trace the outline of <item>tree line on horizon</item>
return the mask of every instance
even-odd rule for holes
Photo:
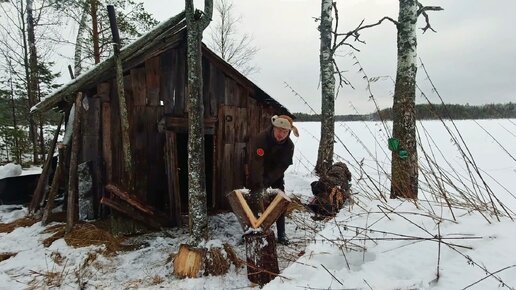
[[[490,104],[474,106],[468,104],[464,105],[458,104],[416,104],[416,119],[421,120],[450,119],[459,120],[476,119],[516,118],[516,103],[509,102],[504,104]],[[359,114],[335,115],[335,121],[371,121],[392,120],[392,108],[387,108],[368,114]],[[299,113],[293,113],[296,118],[296,121],[300,122],[321,121],[321,114],[312,114],[297,112]]]

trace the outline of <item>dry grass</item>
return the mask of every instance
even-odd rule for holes
[[[2,252],[4,253],[0,253],[0,262],[1,262],[10,258],[17,255],[17,253],[9,252]]]
[[[290,196],[291,202],[288,206],[285,213],[288,217],[293,211],[297,210],[300,211],[307,211],[307,208],[303,204],[299,198],[295,196],[292,196],[291,198]]]
[[[55,251],[51,253],[50,258],[58,265],[62,266],[65,259],[59,252]]]
[[[76,247],[84,247],[94,245],[105,245],[107,253],[113,253],[117,251],[125,250],[129,250],[133,247],[129,247],[122,244],[123,238],[119,238],[115,237],[106,229],[101,228],[92,223],[83,223],[75,225],[71,232],[64,236],[66,243],[71,246]]]
[[[222,253],[223,249],[214,247],[206,251],[206,255],[204,261],[204,265],[205,275],[209,275],[218,276],[223,275],[227,273],[230,267],[230,262],[228,258]]]
[[[163,283],[164,281],[165,283],[165,278],[162,277],[158,275],[153,275],[155,276],[151,277],[151,281],[150,284],[153,285],[158,285]]]
[[[238,268],[242,267],[244,264],[244,262],[240,259],[231,245],[227,243],[224,243],[224,249],[227,255],[227,258]]]
[[[106,253],[112,254],[118,251],[123,251],[132,250],[135,246],[122,245],[123,237],[116,237],[111,234],[107,226],[100,222],[94,223],[80,223],[75,225],[69,234],[65,234],[65,224],[59,224],[51,226],[45,229],[42,233],[52,233],[54,234],[42,242],[45,247],[49,247],[53,242],[59,239],[64,238],[67,244],[74,247],[85,247],[93,245],[106,245]]]
[[[65,277],[64,271],[60,272],[49,271],[42,273],[34,271],[30,271],[34,276],[34,278],[29,284],[27,289],[31,290],[42,289],[53,289],[61,287]]]
[[[64,238],[65,232],[65,225],[61,224],[59,225],[55,225],[48,228],[43,231],[43,233],[53,233],[53,235],[44,240],[43,240],[42,244],[46,247],[48,247],[55,241],[59,239]]]
[[[20,227],[28,227],[39,221],[37,219],[30,217],[24,217],[9,223],[0,223],[0,233],[9,233]]]

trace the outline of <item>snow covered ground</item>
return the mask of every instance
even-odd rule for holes
[[[336,127],[337,135],[343,143],[336,142],[335,151],[352,169],[356,203],[343,208],[336,218],[325,221],[314,221],[306,211],[294,211],[287,219],[287,232],[293,244],[286,246],[278,246],[282,275],[266,285],[265,289],[516,289],[516,237],[515,224],[505,212],[516,211],[516,150],[516,120],[485,120],[479,121],[457,121],[455,125],[447,123],[455,137],[451,136],[439,121],[425,121],[418,126],[424,150],[436,160],[445,175],[454,182],[440,184],[454,197],[452,210],[436,200],[430,192],[435,183],[421,153],[422,170],[420,176],[422,191],[416,204],[407,201],[379,199],[381,195],[388,196],[390,164],[386,133],[390,131],[378,122],[355,122],[339,123]],[[140,245],[138,249],[113,255],[103,254],[103,246],[72,248],[61,238],[46,248],[41,242],[51,234],[44,234],[40,222],[31,226],[18,228],[10,233],[0,233],[0,253],[17,253],[12,257],[0,262],[0,289],[249,289],[253,287],[247,279],[245,268],[231,268],[228,274],[220,277],[206,277],[191,279],[177,279],[172,274],[171,257],[188,238],[186,229],[173,229],[132,238],[132,242]],[[289,195],[296,196],[305,201],[311,197],[310,182],[316,179],[311,173],[317,154],[319,127],[317,123],[297,123],[301,136],[293,139],[296,146],[294,165],[286,173],[286,190]],[[215,240],[230,243],[240,257],[244,258],[244,246],[239,244],[241,229],[235,217],[230,213],[210,218],[211,237]],[[492,199],[486,192],[483,180],[506,207],[505,210],[497,203],[498,215],[472,210],[472,205]],[[26,215],[26,208],[15,206],[0,206],[0,223],[10,222]],[[465,161],[456,145],[463,139],[469,147],[463,151],[473,156],[480,176],[474,169],[471,175],[466,171],[473,166]],[[470,197],[470,204],[464,197]]]

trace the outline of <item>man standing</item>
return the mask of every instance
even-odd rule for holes
[[[252,194],[257,195],[262,197],[266,196],[265,191],[268,187],[284,190],[284,172],[292,163],[294,149],[294,145],[290,138],[290,131],[297,137],[299,136],[297,128],[293,124],[292,118],[286,115],[274,115],[271,119],[272,126],[261,132],[250,139],[248,147],[248,186]],[[283,213],[278,219],[276,223],[277,229],[277,242],[284,245],[290,244],[285,232],[285,217]],[[263,205],[260,201],[258,204],[250,204],[254,211],[263,212]]]

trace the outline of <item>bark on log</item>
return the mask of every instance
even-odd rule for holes
[[[69,172],[68,189],[67,212],[67,220],[65,230],[66,234],[70,232],[77,218],[76,204],[77,196],[78,184],[77,175],[78,159],[80,127],[81,126],[82,100],[83,96],[81,91],[77,95],[75,103],[75,117],[73,125],[73,133],[72,142],[70,163]]]
[[[116,76],[116,86],[119,103],[119,111],[121,128],[124,171],[124,177],[123,179],[130,190],[134,190],[134,164],[132,158],[131,151],[130,132],[127,105],[124,89],[124,82],[122,58],[120,54],[121,46],[116,20],[116,16],[114,6],[108,4],[108,13],[114,44],[114,61]]]
[[[279,273],[279,268],[276,249],[276,240],[273,232],[269,230],[261,233],[252,233],[244,235],[244,239],[246,246],[246,255],[248,278],[251,282],[258,284],[262,286],[275,278]]]

